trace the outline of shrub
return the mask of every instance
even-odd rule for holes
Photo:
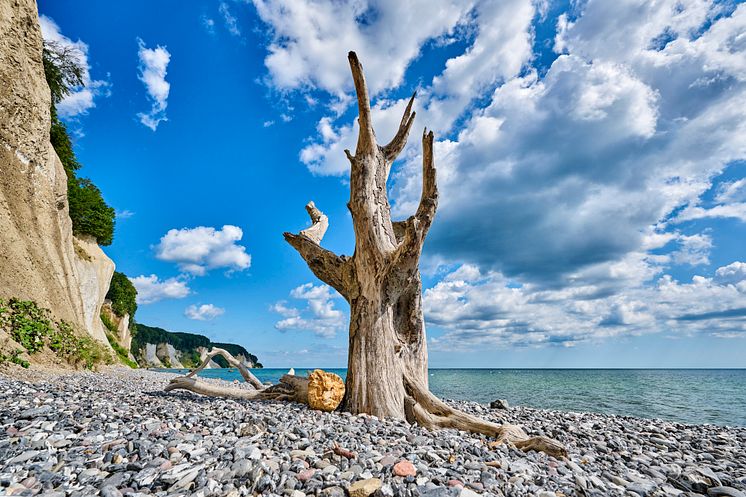
[[[24,368],[30,368],[30,362],[20,357],[23,352],[23,349],[17,349],[12,352],[10,356],[7,356],[0,351],[0,364],[7,362],[13,363],[19,365]]]
[[[77,177],[76,172],[81,166],[75,155],[70,137],[64,124],[59,118],[55,106],[75,88],[83,84],[82,69],[78,50],[46,41],[43,50],[43,62],[46,78],[51,94],[51,117],[50,140],[63,165],[68,178],[68,193],[69,213],[73,226],[73,232],[77,235],[89,235],[94,237],[99,245],[110,245],[113,240],[115,221],[115,212],[104,200],[99,189],[88,179]]]
[[[110,245],[113,240],[115,221],[115,210],[105,203],[99,189],[89,180],[85,178],[74,178],[68,178],[68,192],[69,214],[73,224],[73,233],[77,235],[89,235],[94,237],[99,245]]]
[[[51,110],[52,112],[50,134],[50,140],[65,170],[68,180],[75,178],[75,173],[81,166],[75,155],[71,141],[67,132],[66,126],[59,119],[53,104]]]
[[[138,367],[137,363],[133,361],[129,358],[129,354],[127,350],[119,344],[114,336],[110,333],[106,333],[107,339],[117,355],[118,359],[124,364],[136,370]]]
[[[112,301],[112,309],[117,316],[122,317],[128,313],[131,321],[134,320],[134,316],[137,309],[136,297],[138,291],[124,273],[118,272],[114,272],[106,298]]]
[[[28,353],[32,354],[42,349],[45,343],[45,338],[51,335],[53,331],[52,325],[44,309],[38,308],[34,302],[15,299],[10,299],[9,303],[10,315],[10,334],[13,339],[25,348]]]

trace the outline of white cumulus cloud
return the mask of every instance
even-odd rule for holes
[[[42,35],[45,41],[73,54],[82,70],[82,86],[74,89],[57,104],[57,112],[61,118],[70,118],[85,114],[95,106],[95,98],[110,95],[110,83],[104,80],[92,80],[90,73],[91,67],[88,58],[89,46],[81,40],[74,41],[62,34],[59,27],[53,19],[45,15],[40,15],[39,19]]]
[[[165,299],[177,299],[187,297],[191,292],[186,281],[182,278],[169,278],[164,280],[159,279],[155,274],[138,276],[130,279],[137,291],[137,304],[150,304]]]
[[[160,123],[167,120],[166,114],[167,102],[170,90],[170,84],[166,81],[167,69],[171,56],[166,47],[158,46],[152,49],[147,48],[143,40],[138,37],[138,56],[140,63],[138,77],[143,83],[151,101],[151,110],[146,113],[139,113],[138,117],[142,124],[155,131]]]
[[[184,314],[187,318],[194,320],[205,321],[211,320],[217,318],[225,313],[225,309],[216,306],[212,304],[202,304],[200,305],[190,305],[185,309]]]
[[[445,0],[413,0],[405,2],[386,0],[372,4],[365,2],[341,2],[334,0],[307,1],[293,0],[254,0],[254,4],[261,19],[271,27],[272,41],[265,62],[274,85],[284,89],[292,89],[310,85],[326,90],[340,98],[352,88],[346,56],[348,51],[355,50],[364,62],[369,75],[369,84],[373,94],[399,84],[409,63],[420,54],[421,47],[426,41],[450,35],[472,8],[472,2],[453,2]]]
[[[473,271],[459,268],[424,293],[423,306],[428,324],[445,330],[445,334],[432,340],[434,348],[442,350],[471,350],[486,346],[502,347],[556,345],[568,346],[624,334],[660,333],[673,336],[699,333],[722,337],[746,336],[746,263],[735,262],[716,270],[713,277],[695,276],[688,282],[679,282],[667,274],[651,279],[646,276],[627,278],[624,293],[611,293],[599,283],[588,283],[570,288],[548,290],[536,285],[528,284],[517,287],[500,273],[489,272],[473,280]],[[469,279],[460,279],[459,274],[468,275]]]
[[[341,297],[327,285],[314,285],[309,282],[292,290],[289,295],[294,299],[305,301],[305,307],[295,307],[284,301],[276,302],[270,309],[284,317],[275,324],[275,328],[281,331],[292,330],[305,330],[310,331],[319,336],[326,338],[334,337],[339,330],[344,328],[346,323],[344,313],[335,307],[335,299]]]
[[[193,228],[171,229],[162,237],[159,243],[155,248],[157,259],[177,263],[181,270],[196,275],[203,275],[209,270],[219,268],[225,268],[230,271],[241,271],[249,268],[251,264],[251,256],[246,253],[246,248],[238,243],[243,237],[243,230],[237,226],[225,225],[220,229],[202,226]]]

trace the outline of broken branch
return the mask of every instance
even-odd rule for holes
[[[412,112],[412,108],[416,93],[415,92],[410,99],[405,110],[397,132],[393,139],[387,145],[383,147],[383,152],[386,159],[389,163],[393,162],[395,160],[406,144],[410,130],[416,116],[416,112]]]
[[[190,378],[196,375],[200,371],[204,369],[215,356],[220,355],[225,358],[229,365],[238,369],[245,381],[258,390],[262,390],[264,386],[240,361],[227,351],[221,348],[213,347],[207,354],[201,365],[187,374],[185,378]]]
[[[376,148],[376,141],[372,123],[369,96],[366,82],[361,63],[359,61],[354,51],[348,52],[348,58],[352,73],[356,91],[359,113],[359,134],[356,153],[356,156],[374,153]]]
[[[313,201],[310,201],[305,207],[312,221],[312,226],[300,232],[300,234],[305,236],[319,245],[328,227],[328,217],[319,210],[315,205]]]

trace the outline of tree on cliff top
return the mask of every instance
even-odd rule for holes
[[[567,455],[564,447],[554,440],[541,436],[531,438],[519,426],[489,422],[455,409],[432,395],[428,388],[427,355],[419,263],[425,238],[434,219],[438,203],[438,193],[433,152],[434,134],[425,130],[422,137],[422,194],[416,213],[403,221],[392,222],[386,185],[392,164],[404,147],[415,118],[412,108],[415,96],[410,99],[396,134],[386,146],[378,145],[373,127],[368,91],[361,64],[353,51],[348,56],[357,95],[359,133],[355,154],[344,150],[351,164],[349,209],[352,215],[355,237],[355,251],[351,257],[337,255],[319,245],[328,227],[328,219],[311,201],[306,207],[313,224],[298,234],[284,233],[285,238],[300,254],[317,277],[337,290],[350,304],[349,347],[347,377],[340,409],[356,414],[367,414],[404,420],[431,428],[452,428],[484,434],[509,442],[524,450],[540,450],[556,456]],[[241,398],[274,398],[311,401],[311,384],[314,380],[285,375],[279,385],[249,393],[216,388],[194,379],[193,374],[172,380],[166,390],[181,388],[208,395],[233,396]],[[251,384],[252,377],[242,372]]]
[[[60,120],[55,106],[75,88],[83,85],[83,69],[80,64],[79,53],[73,48],[63,46],[54,42],[45,41],[43,48],[43,64],[46,78],[51,94],[51,117],[50,140],[66,172],[68,181],[68,192],[69,214],[72,221],[74,234],[93,236],[99,245],[110,245],[113,240],[115,224],[115,212],[104,200],[100,191],[89,179],[77,177],[76,172],[81,166],[76,157],[65,124]]]

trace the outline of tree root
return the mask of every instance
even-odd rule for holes
[[[553,439],[543,436],[529,437],[519,425],[493,423],[450,407],[431,393],[418,382],[405,376],[405,389],[407,393],[405,400],[405,410],[408,421],[417,423],[424,427],[431,429],[450,428],[483,434],[511,444],[517,448],[526,451],[534,450],[544,452],[556,458],[567,457],[567,451],[563,445]]]

